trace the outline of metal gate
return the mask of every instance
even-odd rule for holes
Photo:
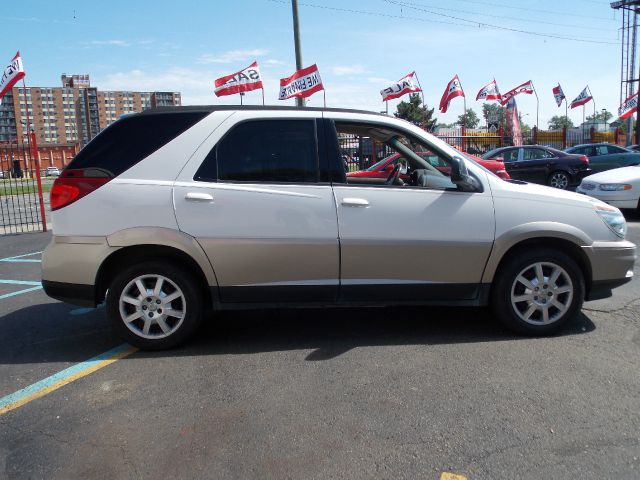
[[[36,155],[32,155],[28,144],[12,142],[0,144],[0,235],[42,231],[46,231],[45,207],[39,162]],[[31,151],[36,151],[34,143]],[[45,182],[45,187],[49,187],[49,182]],[[31,134],[35,142],[35,135]]]

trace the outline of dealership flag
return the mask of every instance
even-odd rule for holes
[[[453,79],[449,82],[441,99],[440,103],[439,108],[442,113],[446,113],[447,109],[451,100],[459,96],[465,97],[461,84],[457,74]]]
[[[618,110],[619,119],[623,120],[628,118],[636,112],[638,108],[638,93],[635,93],[625,100]]]
[[[529,94],[533,94],[535,90],[531,80],[516,87],[502,95],[502,99],[501,104],[506,105],[510,99],[517,95],[521,93]]]
[[[316,64],[297,71],[291,76],[280,80],[280,87],[279,100],[284,100],[296,97],[308,97],[317,92],[324,89],[317,65]]]
[[[586,86],[580,94],[571,102],[570,107],[572,109],[583,105],[594,99],[593,98],[588,86]]]
[[[557,86],[552,89],[557,106],[560,107],[563,100],[567,100],[560,85],[559,83]]]
[[[254,61],[249,67],[229,75],[221,77],[215,80],[215,93],[217,97],[245,92],[263,88],[263,86],[257,61]]]
[[[415,74],[415,71],[398,80],[395,84],[394,84],[380,91],[382,97],[382,101],[386,101],[398,98],[408,93],[418,92],[422,91],[420,87],[415,85],[413,82]]]
[[[496,81],[494,80],[485,86],[479,91],[477,95],[476,100],[486,100],[484,101],[494,100],[501,101],[502,97],[499,91]]]
[[[20,80],[25,76],[24,68],[22,62],[19,50],[8,65],[6,66],[0,79],[0,99]]]
[[[514,97],[512,96],[507,103],[506,108],[506,117],[508,130],[511,134],[514,146],[521,146],[523,143],[522,135],[519,117],[516,102]]]

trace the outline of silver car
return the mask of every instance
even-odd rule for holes
[[[129,342],[145,349],[171,348],[189,337],[209,310],[301,306],[440,305],[491,306],[497,318],[516,332],[543,336],[557,331],[580,311],[583,301],[610,296],[612,289],[631,280],[637,247],[625,239],[626,222],[618,209],[583,195],[522,182],[502,180],[453,148],[410,123],[375,113],[338,109],[214,106],[157,108],[119,119],[90,142],[55,181],[51,194],[54,237],[43,255],[43,287],[50,296],[75,304],[94,306],[104,301],[114,328]],[[350,183],[340,154],[342,141],[372,144],[371,161],[388,151],[400,153],[407,163],[389,171],[388,178],[375,184]],[[449,168],[436,169],[417,153],[431,151]]]

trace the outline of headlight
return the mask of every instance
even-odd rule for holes
[[[597,204],[595,205],[596,212],[613,233],[614,233],[621,238],[625,238],[627,230],[626,220],[619,209],[606,205]]]
[[[605,191],[617,191],[630,190],[633,186],[629,184],[600,184],[598,189]]]

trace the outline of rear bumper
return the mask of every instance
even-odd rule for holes
[[[93,285],[76,284],[43,280],[42,280],[42,285],[46,294],[50,297],[63,302],[86,307],[96,307],[95,289]]]

